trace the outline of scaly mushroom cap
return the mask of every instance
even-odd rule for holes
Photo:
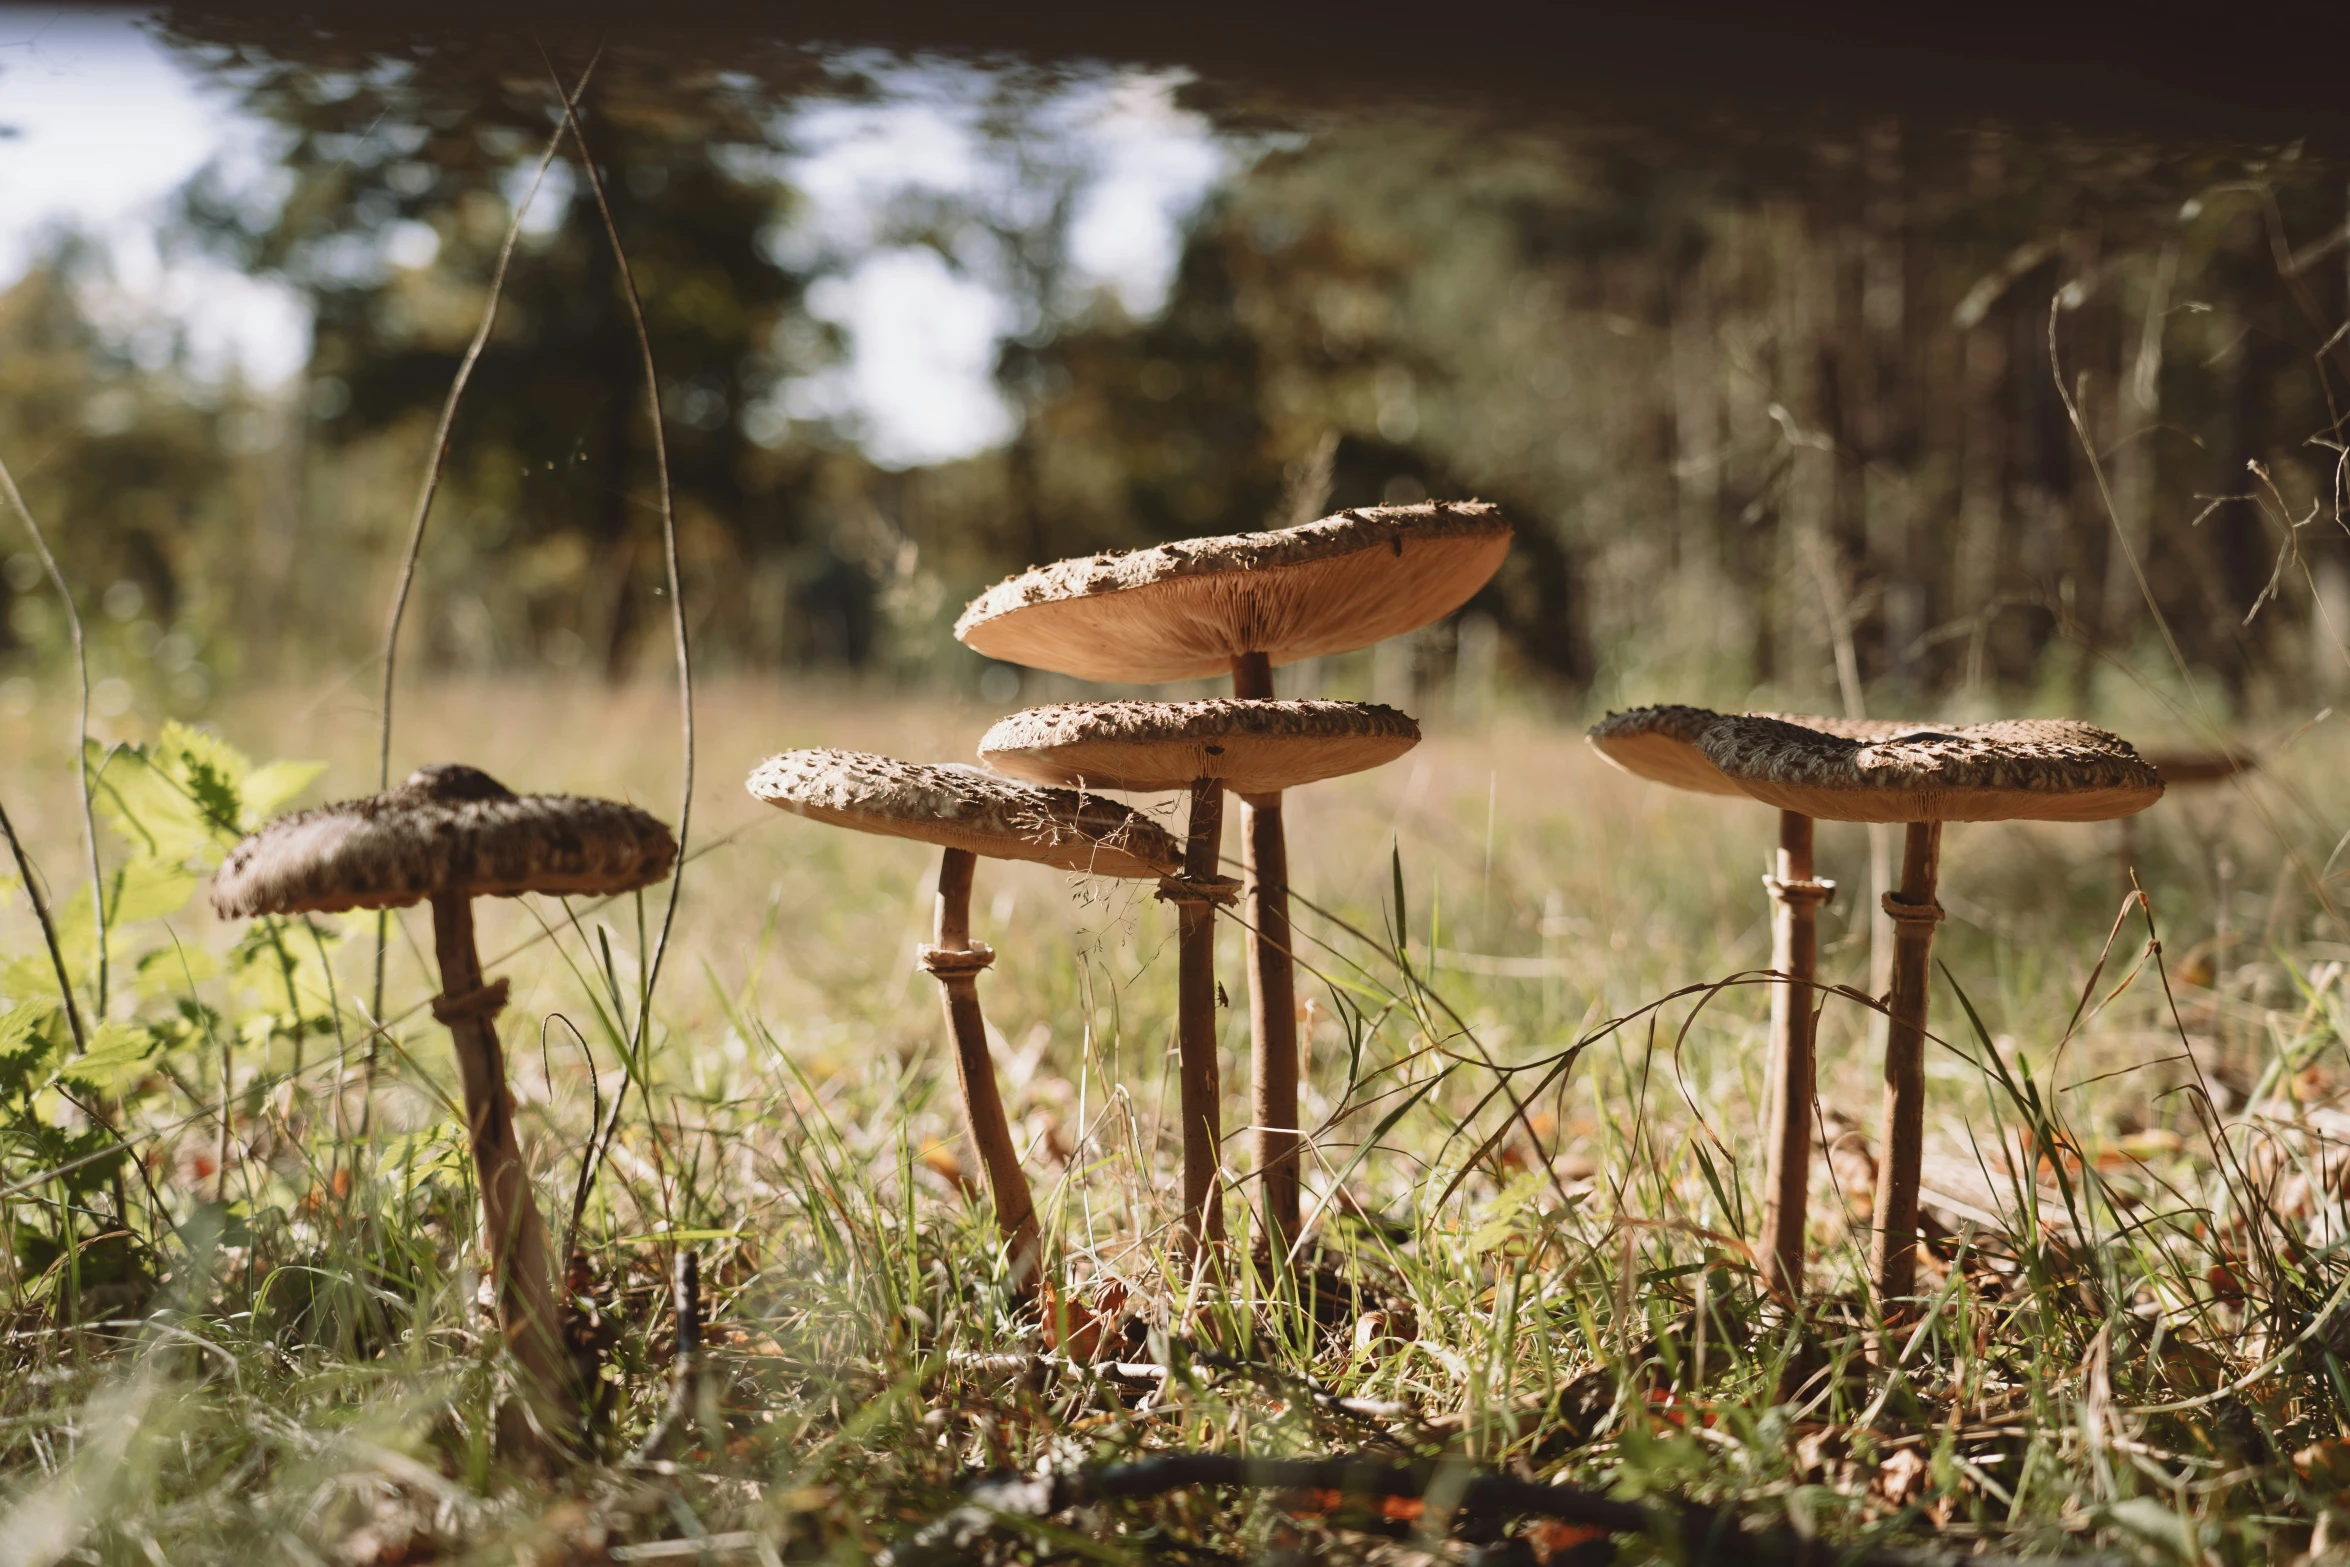
[[[1885,739],[1854,739],[1767,717],[1728,717],[1708,727],[1699,741],[1707,757],[1746,792],[1769,804],[1822,819],[1886,823],[2007,820],[2094,821],[2130,815],[2153,803],[2164,790],[2160,779],[2127,742],[2107,731],[2072,721],[2006,721],[1933,730],[1916,729]]]
[[[809,818],[872,833],[905,837],[994,858],[1033,861],[1069,870],[1116,877],[1151,878],[1177,873],[1184,850],[1163,828],[1116,801],[1068,790],[1039,788],[993,776],[968,766],[914,764],[863,753],[815,749],[779,753],[757,765],[745,785],[755,798]]]
[[[955,625],[957,638],[989,657],[1093,680],[1150,683],[1226,674],[1239,654],[1264,653],[1274,665],[1356,649],[1427,624],[1460,607],[1491,577],[1508,549],[1512,528],[1495,506],[1473,501],[1362,508],[1289,529],[1192,540],[1063,561],[1006,580],[971,603]]]
[[[1417,745],[1421,732],[1412,718],[1384,706],[1334,702],[1215,699],[1189,702],[1106,702],[1055,704],[1026,710],[999,721],[980,741],[979,754],[992,768],[1041,782],[1149,792],[1185,789],[1198,779],[1215,778],[1243,796],[1264,795],[1381,765]]]
[[[1639,708],[1609,715],[1587,732],[1587,741],[1612,765],[1643,779],[1694,792],[1721,795],[1742,795],[1746,792],[1721,773],[1698,743],[1706,729],[1729,715],[1691,706],[1666,705]],[[1924,723],[1883,720],[1859,720],[1801,715],[1760,714],[1820,732],[1854,740],[1880,740],[1935,727]]]
[[[517,796],[488,774],[460,764],[432,764],[378,796],[311,809],[277,819],[238,843],[213,879],[211,901],[222,918],[409,906],[439,892],[481,896],[618,894],[659,881],[669,873],[678,848],[666,825],[640,809],[619,802],[571,796]]]

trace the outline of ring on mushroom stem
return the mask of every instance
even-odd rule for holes
[[[1513,530],[1496,507],[1473,501],[1359,508],[1289,529],[1190,540],[1063,561],[1010,578],[972,602],[956,623],[957,638],[990,657],[1097,681],[1155,683],[1230,674],[1239,700],[1271,701],[1274,665],[1358,649],[1419,628],[1457,610],[1493,575],[1507,551]],[[1299,1060],[1283,792],[1232,787],[1241,800],[1257,1160],[1264,1186],[1264,1219],[1276,1257],[1294,1245],[1300,1224]]]
[[[1047,783],[1143,792],[1187,791],[1190,800],[1183,877],[1161,894],[1178,905],[1178,1038],[1186,1242],[1195,1249],[1224,1235],[1223,1205],[1214,1198],[1220,1161],[1220,1073],[1217,1048],[1214,916],[1230,885],[1218,873],[1224,791],[1264,795],[1384,764],[1419,742],[1418,724],[1392,709],[1357,703],[1218,700],[1173,703],[1117,702],[1060,704],[1026,710],[998,722],[980,742],[980,757],[1000,771]],[[1271,1232],[1277,1247],[1295,1241],[1295,1227]]]
[[[967,1126],[981,1156],[1016,1291],[1033,1290],[1041,1260],[1041,1236],[1030,1189],[1020,1165],[994,1075],[975,983],[996,954],[970,938],[970,899],[977,856],[1032,861],[1078,872],[1128,878],[1163,877],[1178,869],[1182,851],[1163,829],[1119,803],[1066,790],[1030,787],[962,765],[918,765],[857,752],[802,750],[776,754],[756,766],[745,783],[749,794],[772,805],[826,823],[938,845],[944,849],[937,887],[934,942],[919,949],[918,963],[940,982]]]
[[[1764,1211],[1760,1266],[1765,1286],[1790,1301],[1801,1295],[1817,1062],[1813,986],[1817,971],[1817,908],[1833,899],[1835,884],[1815,877],[1812,817],[1782,809],[1774,868],[1762,879],[1774,906],[1772,970],[1787,981],[1772,987],[1766,1086]],[[1695,793],[1746,798],[1745,792],[1721,772],[1698,745],[1699,736],[1726,715],[1691,706],[1651,706],[1610,715],[1587,732],[1587,740],[1611,765],[1644,779]],[[1785,721],[1854,740],[1887,738],[1919,728],[1907,723],[1790,716]]]
[[[506,1004],[508,981],[484,982],[474,936],[473,898],[530,894],[607,896],[634,890],[667,877],[678,850],[669,829],[646,812],[618,802],[568,796],[517,796],[485,772],[453,763],[424,766],[386,793],[281,817],[236,844],[213,880],[212,906],[224,918],[430,905],[441,988],[432,1011],[451,1033],[463,1085],[468,1128],[504,1341],[515,1358],[539,1438],[548,1448],[575,1448],[579,1444],[581,1377],[565,1346],[545,1233],[515,1130],[495,1016]]]
[[[2011,820],[2083,822],[2126,817],[2153,803],[2163,793],[2163,782],[2126,741],[2094,726],[2066,721],[2012,721],[1912,731],[1879,739],[1855,738],[1768,717],[1728,717],[1705,728],[1699,747],[1724,776],[1763,802],[1822,819],[1905,824],[1902,882],[1883,902],[1896,927],[1884,1077],[1886,1089],[1871,1255],[1871,1277],[1880,1311],[1890,1323],[1907,1312],[1915,1290],[1931,943],[1942,912],[1935,900],[1944,822]]]

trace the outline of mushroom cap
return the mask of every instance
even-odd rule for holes
[[[1724,775],[1707,756],[1698,742],[1707,728],[1730,715],[1692,706],[1662,705],[1611,713],[1587,732],[1587,741],[1612,765],[1635,776],[1689,791],[1718,795],[1742,795],[1746,792]],[[1879,740],[1935,726],[1915,722],[1836,718],[1802,715],[1762,714],[1823,733],[1856,740]]]
[[[1417,745],[1421,734],[1414,719],[1385,706],[1337,702],[1213,699],[1187,702],[1090,702],[1046,705],[1011,715],[995,724],[980,741],[979,756],[997,770],[1042,782],[1148,792],[1186,789],[1196,780],[1214,777],[1242,796],[1263,795],[1379,766]]]
[[[2148,753],[2144,758],[2158,773],[2166,786],[2197,785],[2219,781],[2254,769],[2258,765],[2255,758],[2245,753]]]
[[[659,881],[668,874],[677,854],[676,840],[662,822],[641,809],[615,801],[560,795],[517,796],[488,774],[457,763],[422,766],[387,793],[282,816],[238,842],[212,880],[212,905],[223,918],[408,906],[440,892],[479,896],[618,894]]]
[[[1150,878],[1177,873],[1182,864],[1183,848],[1161,827],[1119,802],[1070,790],[1040,788],[991,775],[969,766],[915,764],[858,752],[808,748],[770,756],[752,771],[745,786],[755,798],[809,818],[862,831],[903,837],[995,858],[1034,861],[1070,870],[1117,877]]]
[[[973,600],[955,625],[956,637],[989,657],[1092,680],[1149,683],[1222,675],[1241,654],[1263,653],[1276,665],[1360,648],[1432,622],[1463,605],[1493,574],[1509,547],[1513,529],[1495,506],[1471,501],[1361,508],[1288,529],[1183,541],[1062,561],[1010,578]]]
[[[2094,821],[2130,815],[2153,803],[2164,792],[2161,779],[2122,738],[2084,723],[2048,720],[2004,721],[1934,730],[1915,728],[1887,739],[1850,738],[1759,715],[1726,718],[1707,728],[1699,741],[1707,757],[1746,792],[1767,803],[1822,819],[1868,822],[2031,820]]]

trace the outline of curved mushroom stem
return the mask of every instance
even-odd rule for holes
[[[1220,1161],[1220,1071],[1218,1059],[1217,986],[1214,969],[1215,903],[1197,894],[1179,901],[1178,1035],[1185,1227],[1194,1250],[1207,1240],[1222,1241],[1225,1230],[1217,1189]],[[1200,779],[1191,786],[1184,879],[1199,886],[1218,877],[1224,793],[1219,779]]]
[[[1772,989],[1763,1255],[1760,1260],[1765,1287],[1792,1302],[1802,1291],[1813,1107],[1816,1085],[1813,984],[1817,966],[1816,912],[1833,894],[1833,884],[1815,879],[1812,817],[1782,810],[1775,874],[1764,879],[1775,905],[1772,967],[1790,981]]]
[[[1018,1160],[999,1093],[976,988],[976,979],[993,955],[970,941],[970,900],[977,857],[968,850],[950,848],[944,851],[937,887],[934,945],[923,953],[924,965],[940,981],[947,1022],[955,1045],[957,1076],[968,1128],[981,1156],[1000,1231],[1008,1247],[1014,1288],[1023,1293],[1033,1288],[1041,1252],[1040,1234],[1031,1192]]]
[[[1242,796],[1242,820],[1247,909],[1246,949],[1251,1001],[1255,1142],[1269,1249],[1278,1264],[1295,1240],[1300,1226],[1299,1056],[1296,1029],[1294,966],[1282,794]],[[1274,693],[1269,657],[1251,652],[1233,659],[1234,695],[1240,699],[1271,700]]]
[[[1914,1294],[1925,1088],[1924,1062],[1931,952],[1935,926],[1944,915],[1935,900],[1941,833],[1939,821],[1908,824],[1899,891],[1885,895],[1883,906],[1896,925],[1884,1075],[1885,1093],[1870,1269],[1880,1310],[1889,1318]]]
[[[470,1141],[491,1255],[502,1333],[521,1371],[542,1430],[559,1446],[575,1443],[580,1423],[576,1386],[563,1342],[545,1229],[534,1200],[514,1124],[501,1047],[493,1021],[506,1000],[504,982],[485,987],[478,959],[470,901],[464,894],[445,893],[430,898],[442,993],[434,1002],[434,1013],[451,1031],[463,1085]]]

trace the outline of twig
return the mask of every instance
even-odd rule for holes
[[[87,1050],[87,1040],[52,918],[27,854],[4,809],[0,806],[0,834],[5,834],[27,894],[44,936],[55,971],[61,997],[77,1052]]]
[[[387,624],[382,659],[379,728],[379,790],[388,789],[397,648],[407,603],[410,597],[430,513],[445,469],[457,410],[500,312],[504,282],[530,206],[560,149],[564,132],[560,125],[550,137],[531,182],[514,211],[495,263],[481,320],[452,381],[436,427]],[[382,1016],[389,918],[389,910],[377,914],[371,1016]],[[600,48],[581,75],[580,88],[584,89],[600,58]],[[371,1050],[368,1064],[371,1082],[376,1053]]]
[[[90,685],[83,627],[72,593],[40,527],[20,493],[4,461],[0,463],[0,488],[23,522],[64,609],[78,672],[78,709],[74,755],[81,801],[95,933],[93,1008],[101,1023],[105,1016],[108,986],[108,919],[94,823],[93,788],[87,761]]]
[[[632,1467],[644,1467],[661,1458],[690,1425],[696,1414],[700,1382],[701,1308],[698,1254],[690,1248],[680,1248],[676,1255],[673,1276],[673,1293],[676,1317],[676,1345],[670,1393],[663,1413],[627,1462]]]
[[[662,920],[642,982],[638,1012],[615,1096],[603,1122],[593,1133],[567,1234],[567,1248],[574,1246],[584,1211],[623,1110],[636,1061],[649,1036],[650,1009],[676,916],[688,843],[695,768],[694,707],[689,635],[682,599],[681,572],[658,373],[640,296],[608,199],[607,192],[578,117],[578,90],[566,94],[550,60],[548,72],[564,102],[564,117],[605,229],[642,360],[655,466],[680,703],[682,777],[676,834],[679,851]]]
[[[1556,1519],[1616,1534],[1641,1534],[1678,1543],[1683,1560],[1720,1564],[1798,1562],[1826,1556],[1815,1543],[1783,1530],[1747,1531],[1736,1514],[1669,1498],[1634,1504],[1597,1492],[1438,1464],[1388,1464],[1360,1457],[1283,1460],[1194,1452],[1055,1475],[983,1477],[966,1486],[966,1502],[884,1554],[889,1567],[923,1567],[968,1559],[971,1548],[1005,1519],[1040,1520],[1087,1502],[1146,1498],[1184,1489],[1224,1486],[1375,1497],[1430,1498],[1449,1505],[1453,1527],[1521,1515]],[[1962,1552],[1871,1549],[1835,1557],[1865,1567],[1924,1567],[1945,1562],[1987,1567],[2049,1558],[1986,1556]],[[2073,1562],[2120,1563],[2121,1557],[2066,1557]]]

